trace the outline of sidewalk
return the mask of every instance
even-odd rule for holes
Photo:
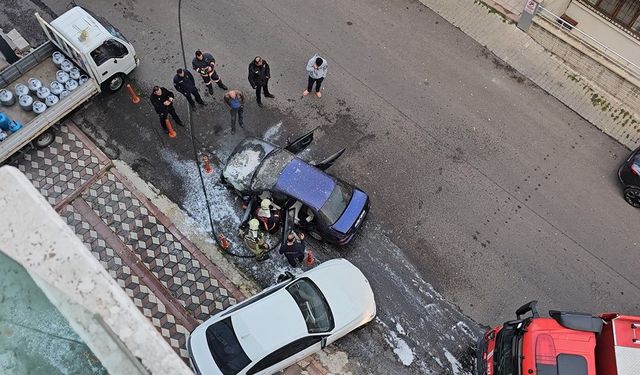
[[[53,144],[44,150],[32,150],[18,156],[13,163],[33,184],[63,218],[91,252],[125,291],[144,315],[149,318],[158,331],[178,354],[188,363],[186,339],[191,330],[212,315],[245,298],[238,288],[188,239],[176,227],[134,184],[117,169],[109,158],[105,155],[70,121],[59,131]],[[287,370],[286,374],[313,373],[327,373],[316,360],[309,359]]]

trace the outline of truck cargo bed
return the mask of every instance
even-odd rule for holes
[[[16,103],[11,106],[0,106],[0,110],[8,115],[10,119],[21,123],[24,127],[0,143],[0,163],[16,152],[93,96],[100,92],[98,85],[93,79],[89,79],[86,83],[79,87],[66,97],[40,115],[22,110],[16,97]],[[14,92],[15,85],[19,83],[26,84],[30,78],[37,78],[47,87],[55,79],[56,67],[52,62],[51,55],[55,50],[53,43],[47,42],[11,66],[0,72],[0,88],[7,88]],[[40,100],[33,94],[34,100]]]
[[[53,63],[51,58],[49,58],[34,67],[23,75],[17,80],[11,83],[7,88],[11,90],[15,95],[15,84],[22,84],[26,85],[30,78],[35,78],[40,80],[44,86],[49,87],[50,83],[55,79],[55,75],[58,69],[56,67]],[[28,112],[21,109],[16,98],[16,102],[12,107],[0,106],[0,110],[9,116],[13,120],[17,121],[25,125],[37,116],[31,111]],[[34,100],[39,100],[35,94],[30,93]]]

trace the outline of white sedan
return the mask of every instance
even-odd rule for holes
[[[374,295],[368,281],[359,269],[345,259],[333,259],[295,277],[290,277],[252,297],[211,317],[192,332],[187,343],[191,363],[196,373],[205,375],[270,374],[279,371],[316,352],[350,332],[372,320],[376,314]]]

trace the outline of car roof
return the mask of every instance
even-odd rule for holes
[[[319,210],[327,200],[335,187],[336,181],[326,173],[298,158],[294,158],[282,171],[275,185],[274,190],[288,195],[303,202],[314,209]]]
[[[245,352],[253,361],[257,360],[279,348],[301,337],[308,335],[307,327],[302,314],[297,304],[285,287],[264,298],[234,312],[231,317],[235,332]]]
[[[263,160],[272,152],[279,147],[258,138],[248,137],[238,144],[230,156],[223,170],[223,175],[227,182],[231,184],[235,189],[241,192],[246,192],[250,191],[251,182],[256,171],[260,166]]]

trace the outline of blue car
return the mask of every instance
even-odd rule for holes
[[[308,163],[295,155],[306,148],[314,138],[311,132],[282,148],[260,139],[250,137],[243,140],[232,152],[222,172],[221,181],[244,197],[259,198],[269,198],[283,210],[283,235],[294,225],[304,229],[312,238],[344,246],[349,243],[369,211],[370,203],[368,195],[361,190],[324,172],[329,167],[342,155],[344,149],[317,164]],[[254,207],[250,204],[245,215],[244,221],[248,219]],[[255,198],[248,202],[257,202]]]

